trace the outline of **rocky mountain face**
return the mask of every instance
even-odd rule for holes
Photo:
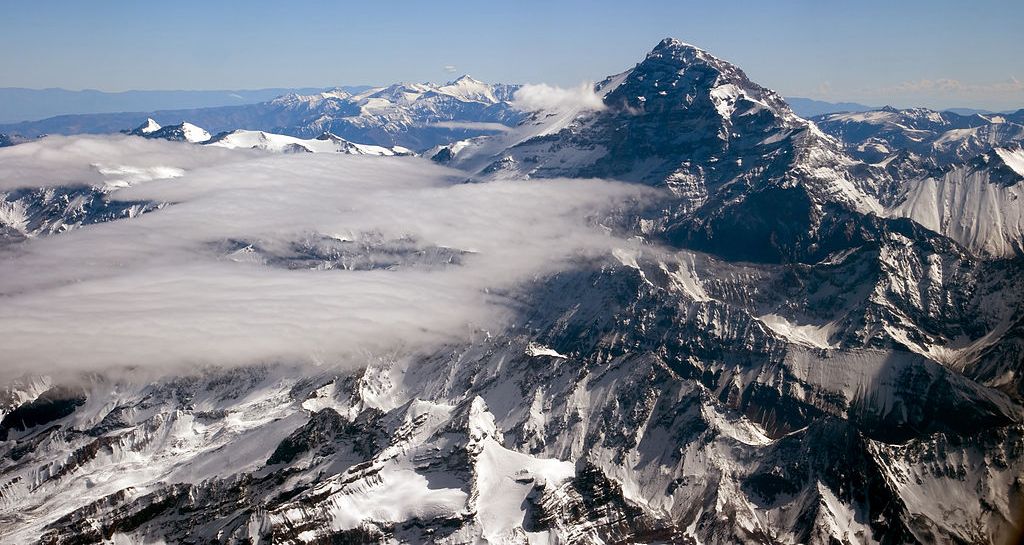
[[[57,234],[87,225],[128,218],[161,208],[166,204],[149,201],[121,201],[111,198],[104,189],[85,185],[68,185],[55,187],[19,189],[0,193],[0,248],[7,244],[43,235]]]
[[[661,189],[642,210],[599,219],[607,228],[644,239],[640,250],[578,260],[571,270],[540,277],[500,295],[515,312],[514,327],[443,348],[374,357],[354,373],[272,366],[199,370],[179,377],[147,378],[125,374],[22,378],[0,391],[0,537],[10,543],[97,543],[112,540],[251,543],[1008,543],[1023,530],[1024,476],[1024,283],[1018,194],[1024,157],[1019,148],[996,143],[964,162],[894,170],[854,154],[851,145],[795,115],[778,95],[750,81],[741,70],[695,47],[668,39],[632,69],[598,84],[605,108],[533,113],[512,131],[438,147],[430,153],[482,183],[493,178],[608,177]],[[393,89],[358,98],[320,97],[317,108],[377,108],[376,99],[429,111],[431,92]],[[307,269],[360,261],[360,246],[324,249],[314,244],[283,256]],[[64,212],[41,201],[24,225],[49,225]],[[433,249],[432,257],[457,265],[459,257]],[[240,248],[278,259],[254,242]],[[307,108],[308,100],[291,98],[292,108]]]

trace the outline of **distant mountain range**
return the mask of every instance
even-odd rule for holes
[[[797,115],[807,118],[833,113],[854,113],[882,109],[878,106],[870,106],[854,102],[830,102],[800,97],[786,97],[786,101]],[[988,114],[997,113],[990,110],[960,107],[962,108],[947,108],[939,111],[954,113],[966,116],[978,114]]]
[[[499,132],[521,120],[524,114],[511,105],[512,94],[518,89],[518,85],[488,84],[464,76],[444,84],[420,83],[402,83],[373,88],[338,88],[306,94],[295,92],[282,95],[266,101],[241,105],[142,112],[63,115],[36,121],[0,125],[0,133],[32,138],[47,134],[110,134],[137,127],[151,119],[161,126],[178,125],[187,121],[215,134],[241,129],[261,131],[308,139],[330,132],[346,140],[388,147],[399,146],[419,150],[460,139]]]
[[[39,89],[15,88],[0,88],[0,123],[13,123],[38,120],[58,116],[84,114],[95,114],[201,108],[250,104],[269,100],[288,93],[311,94],[325,89],[305,87],[301,88],[270,88],[251,90],[155,90],[112,92],[93,90],[83,90],[75,91],[57,88]],[[354,93],[369,89],[369,86],[345,86],[341,88]]]
[[[270,88],[251,90],[157,90],[110,92],[91,90],[0,88],[0,132],[32,137],[44,134],[111,133],[140,124],[147,118],[151,117],[163,123],[179,123],[186,119],[214,126],[202,118],[225,112],[193,112],[199,110],[244,106],[268,102],[289,95],[309,96],[328,91],[343,91],[348,94],[357,95],[375,88],[367,85],[350,86],[328,88],[305,87],[297,88]],[[784,97],[796,115],[806,118],[833,113],[877,110],[881,106],[871,106],[855,102],[831,102],[799,97]],[[989,110],[970,108],[950,108],[943,111],[966,115],[995,113]],[[247,128],[264,130],[276,127],[245,127],[231,126],[223,129]]]

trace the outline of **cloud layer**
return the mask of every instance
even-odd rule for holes
[[[525,111],[563,111],[575,109],[584,110],[603,110],[605,106],[600,95],[594,92],[594,83],[584,83],[574,88],[564,88],[556,87],[545,84],[528,84],[521,87],[515,94],[513,98],[513,104],[518,108]]]
[[[468,338],[474,330],[502,328],[509,313],[489,291],[509,289],[528,279],[562,269],[581,257],[600,255],[631,243],[613,238],[592,223],[592,217],[637,197],[636,187],[599,181],[496,182],[463,185],[464,175],[417,158],[386,158],[325,154],[271,155],[128,138],[50,138],[0,151],[0,187],[83,182],[108,187],[116,199],[175,203],[140,217],[88,226],[68,233],[23,242],[0,249],[0,344],[5,376],[30,372],[134,366],[168,370],[194,365],[239,365],[267,362],[343,363],[374,352],[417,349]],[[450,248],[462,253],[458,263],[446,266],[361,270],[292,270],[238,258],[223,248],[248,242],[267,248],[285,247],[314,236],[336,241],[415,240],[418,246]]]

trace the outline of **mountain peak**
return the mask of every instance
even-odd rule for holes
[[[316,140],[325,141],[340,142],[344,140],[330,131],[325,131],[316,138]]]
[[[494,103],[499,101],[494,94],[494,90],[491,85],[475,79],[468,75],[463,75],[455,80],[437,88],[440,91],[457,97],[464,100],[489,103]]]
[[[175,141],[183,141],[193,143],[205,142],[211,140],[211,135],[205,130],[191,123],[182,121],[182,123],[161,127],[157,126],[157,129],[145,133],[132,131],[132,134],[142,135],[148,138],[164,139]]]
[[[453,81],[449,82],[449,85],[456,85],[462,83],[483,85],[483,82],[474,78],[467,74],[464,74]]]
[[[662,116],[667,111],[691,110],[690,116],[697,110],[716,110],[724,118],[730,118],[735,114],[752,114],[768,110],[785,125],[798,125],[795,116],[781,97],[772,91],[752,82],[740,68],[697,47],[673,38],[664,38],[624,77],[617,80],[615,88],[610,88],[604,101],[611,108],[634,113],[642,111]],[[605,84],[616,80],[610,77]]]
[[[147,118],[145,122],[129,132],[129,134],[136,135],[147,135],[155,132],[161,129],[161,125],[151,118]]]
[[[704,52],[704,50],[694,45],[677,39],[672,37],[666,37],[660,41],[654,49],[654,51],[662,49],[690,49]]]
[[[705,65],[713,68],[717,71],[724,74],[739,74],[745,81],[746,77],[740,69],[733,64],[719,58],[701,48],[674,38],[664,38],[647,55],[645,61],[658,61],[678,66],[680,68],[696,65]]]

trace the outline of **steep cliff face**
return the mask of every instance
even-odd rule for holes
[[[1024,215],[1022,211],[1024,191],[1024,153],[1019,145],[1011,148],[995,148],[963,164],[950,167],[935,175],[907,182],[889,211],[891,215],[907,217],[928,228],[956,240],[978,255],[1003,258],[1024,255]]]
[[[602,543],[615,540],[814,543],[983,541],[1016,527],[1023,445],[1020,404],[960,373],[961,362],[930,359],[926,352],[951,353],[949,338],[987,333],[989,325],[964,319],[961,332],[941,330],[958,316],[977,316],[967,302],[983,294],[965,294],[963,302],[933,298],[952,291],[978,264],[953,265],[933,289],[912,269],[893,272],[880,260],[890,249],[864,249],[839,262],[810,267],[737,265],[690,252],[628,256],[547,278],[508,295],[522,310],[517,329],[435,353],[378,361],[351,375],[337,376],[270,367],[143,383],[94,379],[83,387],[88,401],[56,420],[25,429],[12,427],[3,475],[7,523],[25,537],[41,532],[44,542],[75,542],[75,536],[181,539],[306,543],[336,540],[458,543],[473,539]]]

